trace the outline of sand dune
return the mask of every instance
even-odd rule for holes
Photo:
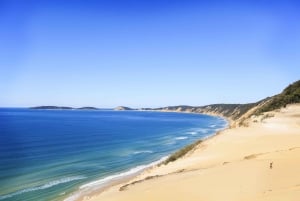
[[[85,200],[98,201],[135,201],[148,200],[197,201],[201,200],[210,201],[251,201],[256,200],[263,201],[290,200],[288,201],[299,200],[300,194],[300,104],[289,106],[276,112],[272,112],[269,118],[251,118],[248,127],[241,127],[228,129],[223,131],[218,135],[205,141],[199,145],[191,152],[184,157],[174,162],[149,169],[128,182],[112,187],[101,193],[90,196],[91,198],[86,197]]]

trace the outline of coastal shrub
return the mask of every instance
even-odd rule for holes
[[[274,117],[274,114],[266,113],[268,114],[264,114],[261,119],[261,121],[262,121],[268,118]]]
[[[279,94],[275,96],[274,96],[261,107],[256,113],[258,115],[262,113],[278,109],[285,107],[289,104],[296,103],[300,103],[300,80],[299,80],[290,85],[282,91],[283,92]]]
[[[163,164],[165,164],[165,165],[169,163],[170,162],[172,162],[182,157],[187,154],[187,153],[193,149],[199,144],[203,141],[201,140],[199,140],[195,142],[194,143],[187,146],[181,149],[173,154],[164,161]]]

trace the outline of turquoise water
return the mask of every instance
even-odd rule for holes
[[[114,178],[141,170],[145,165],[153,162],[198,139],[206,137],[225,127],[226,123],[223,119],[210,116],[195,114],[130,111],[114,111],[110,110],[90,111],[68,110],[39,110],[4,108],[0,110],[0,200],[9,201],[46,200],[63,200],[77,189],[102,184]]]

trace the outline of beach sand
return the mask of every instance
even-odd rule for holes
[[[151,201],[155,200],[190,201],[251,201],[255,200],[264,201],[288,200],[293,201],[299,200],[300,194],[300,104],[289,106],[276,112],[271,112],[268,118],[251,118],[247,127],[230,128],[223,131],[219,134],[201,143],[192,151],[182,158],[168,164],[154,167],[145,171],[128,182],[113,186],[100,193],[95,193],[84,198],[84,200],[97,201]]]

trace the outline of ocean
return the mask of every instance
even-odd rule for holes
[[[100,187],[106,183],[135,173],[169,155],[173,152],[195,141],[212,135],[217,131],[227,126],[227,122],[221,118],[198,114],[175,113],[143,111],[84,110],[40,110],[17,108],[0,108],[0,200],[7,201],[52,201],[71,200],[77,196],[80,190]]]

